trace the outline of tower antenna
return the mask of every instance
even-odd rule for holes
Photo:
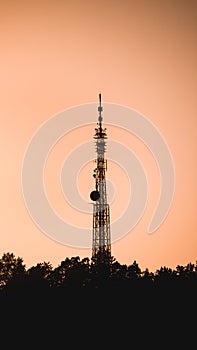
[[[98,108],[99,114],[98,120],[100,124],[100,128],[101,127],[102,119],[103,121],[102,114],[103,108],[101,102],[101,93],[99,93],[99,104]]]
[[[110,222],[110,210],[107,198],[106,181],[107,161],[105,158],[106,145],[106,141],[107,136],[106,132],[106,128],[103,128],[102,123],[103,120],[102,115],[103,108],[101,102],[101,94],[99,94],[99,103],[98,110],[99,114],[98,119],[97,128],[95,128],[95,133],[94,137],[96,145],[96,149],[97,157],[95,161],[96,165],[93,176],[95,180],[95,189],[90,193],[90,197],[93,202],[93,229],[92,252],[92,259],[95,261],[107,262],[111,257],[111,245]]]

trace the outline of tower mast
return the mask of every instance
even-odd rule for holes
[[[93,229],[92,252],[92,258],[97,259],[104,261],[111,257],[111,247],[110,224],[110,210],[109,205],[107,199],[106,182],[107,160],[105,159],[106,143],[107,134],[106,133],[106,128],[103,128],[102,123],[103,119],[102,114],[103,108],[101,102],[101,94],[99,94],[98,119],[97,126],[95,129],[95,133],[94,137],[96,145],[96,149],[97,157],[95,161],[96,165],[93,176],[95,179],[95,190],[91,192],[90,197],[94,202],[93,205]]]

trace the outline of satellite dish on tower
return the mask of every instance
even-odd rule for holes
[[[100,194],[99,191],[95,190],[91,192],[90,195],[91,200],[95,201],[99,199],[100,198]]]

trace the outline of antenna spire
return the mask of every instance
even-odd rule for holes
[[[99,111],[98,121],[100,125],[101,128],[102,119],[103,121],[102,114],[103,108],[101,104],[101,92],[99,95],[99,102],[98,113]]]

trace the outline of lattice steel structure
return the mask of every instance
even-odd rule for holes
[[[93,205],[93,229],[92,252],[92,258],[100,257],[102,259],[100,260],[111,257],[111,245],[110,222],[110,208],[107,199],[106,182],[107,160],[105,159],[106,143],[107,134],[106,133],[106,128],[103,128],[102,123],[103,119],[102,114],[103,109],[101,103],[101,94],[99,94],[99,102],[98,113],[99,111],[97,126],[95,129],[95,133],[94,137],[96,145],[97,158],[95,161],[96,165],[93,176],[95,179],[95,190],[91,192],[90,197],[94,202]]]

